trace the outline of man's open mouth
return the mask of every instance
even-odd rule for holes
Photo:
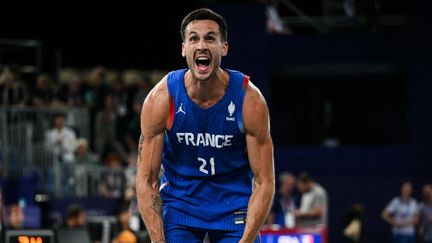
[[[196,57],[195,61],[199,71],[206,71],[208,68],[210,64],[210,58],[206,56],[199,56],[197,57]]]

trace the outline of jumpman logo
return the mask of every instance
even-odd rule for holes
[[[176,113],[176,114],[180,112],[183,112],[181,113],[186,114],[185,111],[183,111],[182,107],[183,103],[181,103],[180,107],[179,107],[177,112]]]

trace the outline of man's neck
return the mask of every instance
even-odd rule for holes
[[[229,83],[229,74],[220,68],[219,68],[215,75],[208,80],[202,81],[195,79],[189,70],[185,75],[185,84],[187,92],[190,98],[198,105],[204,108],[210,107],[219,101],[224,95]]]

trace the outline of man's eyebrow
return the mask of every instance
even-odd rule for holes
[[[214,35],[216,35],[216,32],[212,31],[211,31],[207,33],[206,32],[205,36]],[[198,33],[194,31],[190,31],[189,34],[190,35],[198,35]]]

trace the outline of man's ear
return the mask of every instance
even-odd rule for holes
[[[222,56],[226,56],[228,53],[229,46],[227,41],[224,41],[223,44]]]
[[[185,57],[185,45],[183,41],[182,43],[182,53],[181,51],[182,57]]]

